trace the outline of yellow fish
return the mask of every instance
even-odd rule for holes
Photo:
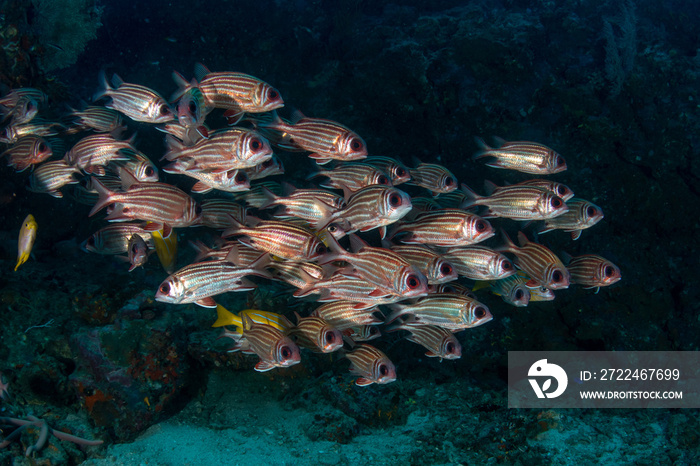
[[[178,249],[177,242],[177,236],[173,230],[168,237],[163,238],[163,229],[159,230],[153,231],[152,236],[156,252],[160,261],[166,272],[173,273]]]
[[[285,317],[279,314],[265,311],[249,309],[240,311],[239,315],[235,315],[219,304],[217,304],[217,319],[211,327],[219,327],[231,325],[236,326],[236,332],[243,333],[243,327],[242,316],[247,315],[255,324],[267,324],[285,333],[293,327],[292,323]]]
[[[38,226],[33,216],[30,213],[25,219],[20,230],[18,244],[18,256],[17,263],[14,269],[15,272],[24,263],[28,260],[34,243],[36,238]]]

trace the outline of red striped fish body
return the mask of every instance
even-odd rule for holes
[[[278,329],[270,325],[253,322],[248,315],[242,313],[241,318],[243,325],[243,335],[231,351],[241,350],[244,354],[255,354],[261,359],[255,366],[255,371],[264,372],[279,367],[288,367],[300,363],[300,354],[299,347],[288,337]]]
[[[247,227],[233,220],[235,225],[225,231],[222,236],[244,235],[248,238],[244,240],[238,240],[251,247],[261,251],[268,252],[277,257],[298,261],[312,261],[324,255],[327,251],[326,247],[314,233],[302,227],[285,222],[275,221],[261,221],[254,227]]]
[[[567,202],[568,212],[558,217],[546,220],[544,227],[538,233],[542,234],[557,229],[563,230],[570,233],[573,240],[577,240],[580,236],[583,229],[587,229],[596,224],[605,217],[601,208],[591,202],[582,199],[574,198]]]
[[[164,237],[169,236],[170,228],[191,226],[201,221],[201,207],[189,196],[178,188],[164,183],[144,183],[134,182],[123,192],[112,191],[104,186],[97,178],[92,178],[93,187],[99,192],[99,199],[88,216],[92,216],[110,204],[115,207],[105,219],[113,221],[144,220],[154,222],[148,229],[157,230],[166,226],[167,231]]]
[[[453,246],[465,246],[477,243],[493,236],[494,232],[489,222],[474,214],[457,209],[445,209],[423,213],[413,221],[401,224],[393,230],[391,237],[398,237],[401,242],[408,244],[425,244],[448,247]]]
[[[448,261],[453,264],[458,274],[467,278],[474,280],[498,280],[509,276],[515,274],[515,268],[509,259],[502,254],[484,246],[476,246],[458,248],[451,248],[446,251],[444,255]]]
[[[231,291],[247,291],[255,288],[254,284],[243,278],[247,275],[270,276],[260,269],[270,260],[266,254],[248,266],[239,266],[228,260],[213,260],[193,263],[186,266],[171,275],[163,281],[159,287],[155,297],[157,301],[175,304],[195,303],[204,307],[216,308],[216,303],[211,297]]]
[[[100,106],[89,106],[81,111],[74,111],[69,115],[75,118],[73,126],[68,132],[70,134],[85,130],[92,130],[99,133],[111,133],[126,129],[120,113],[113,109],[107,108]]]
[[[407,214],[412,208],[410,196],[397,188],[384,186],[370,186],[355,193],[348,201],[347,207],[335,215],[333,219],[339,219],[349,223],[345,229],[346,234],[357,231],[365,232],[380,227],[382,239],[385,235],[385,227],[397,221]]]
[[[402,300],[401,296],[392,294],[388,291],[380,288],[376,285],[361,278],[344,276],[345,275],[337,274],[332,277],[320,280],[309,287],[297,290],[294,294],[295,297],[303,297],[313,294],[320,294],[316,301],[323,302],[329,302],[341,300],[348,300],[363,303],[367,306],[392,303]]]
[[[198,252],[193,262],[198,262],[206,260],[212,260],[225,261],[229,257],[236,257],[235,263],[240,266],[248,266],[261,257],[261,252],[247,247],[235,241],[228,241],[210,248],[200,241],[190,242],[191,246]],[[232,253],[231,249],[235,248],[236,252]]]
[[[392,186],[389,178],[383,171],[371,165],[362,163],[355,163],[351,164],[345,164],[330,170],[324,170],[314,173],[311,177],[323,176],[329,179],[319,184],[321,187],[328,188],[342,189],[348,196],[368,186],[377,185]]]
[[[425,354],[428,357],[435,357],[451,360],[460,358],[462,353],[462,347],[452,331],[438,326],[430,325],[405,325],[396,327],[391,330],[406,330],[412,333],[405,339],[422,346],[428,350]]]
[[[436,325],[453,331],[457,331],[482,325],[493,319],[488,307],[476,300],[466,296],[457,294],[439,294],[428,296],[413,304],[407,305],[392,305],[393,312],[387,318],[385,323],[389,324],[402,316],[408,316],[406,323],[418,325]]]
[[[346,200],[341,196],[324,190],[308,189],[297,189],[287,196],[277,196],[266,188],[262,188],[269,200],[259,208],[266,208],[272,206],[284,206],[275,213],[275,217],[280,218],[296,217],[306,221],[315,227],[319,226],[330,218],[335,214],[346,207]]]
[[[21,138],[7,150],[0,155],[0,157],[4,156],[8,156],[8,165],[18,172],[22,172],[33,165],[38,164],[50,158],[53,154],[53,150],[47,141],[43,138],[38,136],[29,135]]]
[[[69,151],[64,158],[68,164],[73,165],[89,173],[101,176],[105,174],[104,166],[112,162],[119,162],[128,160],[127,156],[122,155],[121,151],[124,150],[135,152],[136,149],[132,146],[132,140],[118,140],[109,134],[93,134],[85,137],[79,140]]]
[[[225,199],[206,199],[202,201],[202,224],[210,228],[219,229],[224,229],[232,227],[231,216],[240,223],[244,223],[246,219],[246,211],[245,207],[233,201]]]
[[[394,365],[385,354],[373,346],[366,344],[358,344],[353,351],[346,353],[346,357],[351,361],[350,372],[355,375],[359,376],[355,383],[359,386],[366,386],[374,383],[381,384],[386,384],[396,380],[396,371]]]
[[[301,318],[297,313],[297,325],[289,332],[289,336],[296,338],[296,343],[301,346],[317,352],[328,353],[338,350],[343,347],[343,340],[341,332],[319,317],[313,316],[305,317]]]
[[[322,318],[326,322],[335,328],[341,331],[354,326],[374,326],[383,322],[374,315],[378,310],[376,306],[354,301],[344,300],[325,303],[313,311],[312,315]]]
[[[69,166],[62,160],[56,160],[43,163],[36,168],[30,176],[29,185],[28,189],[33,192],[42,193],[46,193],[57,198],[61,198],[64,196],[59,190],[66,185],[79,183],[75,176],[81,173],[76,167]]]
[[[114,74],[112,80],[114,87],[110,87],[104,73],[100,75],[102,80],[101,87],[92,99],[97,100],[103,97],[110,97],[111,101],[104,106],[118,111],[138,122],[155,123],[163,123],[174,120],[176,117],[166,100],[156,92],[142,85],[125,83],[118,75]]]
[[[42,104],[48,102],[48,96],[41,90],[34,88],[30,88],[20,88],[14,89],[0,99],[0,106],[5,107],[10,109],[18,105],[23,100],[28,98]]]
[[[195,66],[195,75],[199,82],[199,89],[203,95],[207,106],[231,110],[236,113],[260,113],[274,110],[283,106],[284,102],[279,92],[269,84],[255,77],[239,72],[211,72],[203,65],[199,63]]]
[[[500,187],[495,187],[493,193],[489,196],[480,196],[462,183],[462,188],[467,196],[461,208],[468,208],[474,206],[485,206],[489,208],[484,217],[503,217],[515,220],[542,220],[557,217],[567,212],[568,208],[565,202],[559,197],[551,192],[539,187],[516,185]]]
[[[244,128],[232,128],[211,132],[209,139],[202,139],[192,146],[185,146],[173,136],[166,136],[166,142],[168,149],[164,158],[179,164],[173,167],[182,170],[225,170],[252,168],[272,157],[272,150],[267,141],[256,131]]]
[[[531,280],[527,282],[528,287],[536,284],[552,290],[568,288],[570,281],[570,275],[568,270],[557,256],[545,246],[529,241],[523,232],[519,232],[518,237],[521,247],[516,246],[504,232],[506,245],[496,250],[500,251],[513,253],[516,257],[516,265],[530,276]]]
[[[436,252],[422,245],[401,245],[391,247],[392,250],[400,255],[411,264],[419,269],[426,277],[429,285],[433,285],[445,283],[458,279],[457,272],[452,264],[448,259]]]
[[[521,275],[516,273],[506,278],[489,282],[488,285],[492,293],[502,298],[504,302],[517,307],[525,307],[529,304],[532,295],[529,288],[526,285],[526,279]]]
[[[4,128],[4,135],[0,137],[0,142],[3,143],[12,144],[16,143],[19,139],[29,135],[44,137],[54,136],[58,134],[58,130],[62,128],[62,126],[56,123],[47,122],[36,118],[31,122],[23,124],[12,124]]]
[[[367,157],[366,143],[358,134],[346,127],[334,121],[315,118],[309,118],[298,114],[298,120],[293,124],[288,124],[277,116],[271,123],[266,123],[267,127],[289,136],[288,140],[293,144],[307,151],[311,152],[310,157],[316,160],[318,164],[325,164],[332,160],[351,161],[363,159]]]
[[[198,170],[183,170],[172,167],[163,169],[167,173],[173,173],[187,176],[199,180],[191,188],[192,193],[203,194],[207,193],[213,190],[217,190],[225,192],[240,192],[250,190],[250,181],[245,171],[241,169],[231,169],[224,171]]]
[[[544,179],[530,179],[509,186],[528,186],[541,188],[558,196],[566,202],[574,196],[574,192],[567,186],[562,183]],[[491,184],[495,190],[492,193],[501,188]]]
[[[140,224],[125,224],[109,225],[100,229],[92,235],[81,244],[82,249],[99,254],[106,255],[118,255],[127,252],[129,238],[136,234],[142,237],[150,249],[154,249],[154,245],[151,233],[143,229]]]
[[[435,196],[442,193],[448,193],[454,191],[459,186],[456,177],[445,167],[441,165],[421,163],[417,167],[410,170],[412,180],[411,183],[427,189]]]
[[[476,300],[476,296],[469,287],[467,287],[462,284],[455,282],[451,282],[449,283],[436,285],[431,287],[430,294],[460,294],[471,298]]]
[[[492,167],[515,170],[520,172],[538,175],[544,175],[557,173],[566,170],[567,166],[562,156],[548,147],[534,142],[521,141],[507,142],[499,139],[501,145],[497,149],[489,147],[482,139],[477,138],[477,143],[482,150],[474,156],[474,160],[489,157],[494,159],[485,165]]]
[[[571,275],[571,283],[574,284],[582,285],[588,288],[597,288],[611,285],[621,280],[621,272],[618,266],[617,266],[610,261],[598,255],[583,255],[569,258],[567,264],[567,268]]]
[[[371,156],[363,160],[364,163],[371,165],[379,169],[388,175],[389,175],[392,186],[397,186],[411,180],[411,175],[409,169],[402,163],[390,157],[376,156]]]

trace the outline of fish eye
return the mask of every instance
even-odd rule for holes
[[[315,252],[318,254],[324,254],[327,252],[327,248],[322,244],[320,244],[316,247]]]
[[[249,143],[249,146],[252,151],[257,151],[261,149],[263,145],[262,141],[260,139],[256,138],[252,138]]]
[[[125,207],[122,208],[122,212],[127,213],[131,211],[131,209],[130,208],[125,206]],[[114,204],[110,204],[110,206],[114,207]]]
[[[445,348],[446,349],[446,353],[450,353],[449,354],[453,353],[455,349],[454,344],[453,342],[448,342]]]
[[[564,165],[564,159],[562,157],[558,156],[556,159],[556,165],[559,166]]]
[[[389,203],[391,207],[397,207],[401,205],[401,199],[399,195],[397,194],[391,194],[389,198]]]
[[[170,286],[168,283],[164,283],[160,286],[159,291],[164,294],[168,294],[170,290]]]
[[[379,331],[377,327],[372,326],[369,330],[369,333],[372,337],[372,335],[376,335],[380,332]]]
[[[280,97],[278,92],[274,89],[269,89],[268,92],[268,98],[271,100],[276,100]]]
[[[284,360],[291,358],[292,354],[292,353],[291,349],[287,346],[284,346],[280,348],[280,353],[283,359],[286,359]]]
[[[523,298],[524,296],[524,294],[522,290],[520,289],[516,290],[516,291],[514,296],[516,300],[519,300]]]
[[[605,266],[603,272],[604,270],[604,275],[607,277],[612,277],[614,274],[614,270],[613,268],[609,266]]]
[[[387,177],[383,175],[380,175],[377,179],[377,184],[384,185],[389,185],[389,181]]]
[[[482,232],[486,230],[486,226],[485,222],[481,221],[477,221],[475,225],[475,227],[478,232]]]
[[[363,147],[363,143],[357,138],[353,138],[350,142],[350,146],[353,151],[358,151],[362,149]]]
[[[552,280],[554,283],[558,283],[563,280],[563,275],[559,270],[555,270],[552,275]]]
[[[457,289],[450,285],[446,285],[442,287],[442,292],[447,293],[457,293]]]
[[[555,198],[552,198],[550,203],[552,207],[558,208],[562,206],[563,203],[561,199],[557,197],[553,197]]]
[[[153,167],[149,166],[147,166],[145,170],[145,175],[150,177],[150,176],[154,175],[155,172]]]
[[[400,167],[398,168],[397,168],[395,172],[398,177],[403,177],[407,175],[407,171]]]
[[[338,231],[338,229],[337,225],[333,224],[330,224],[327,228],[327,229],[330,233],[334,233]]]
[[[385,376],[389,373],[387,366],[384,364],[383,364],[378,367],[380,375]]]
[[[167,105],[161,105],[159,110],[161,115],[167,115],[170,111]]]
[[[480,306],[476,308],[475,307],[474,313],[475,317],[479,319],[481,319],[485,317],[487,313],[485,308]]]
[[[325,339],[327,343],[335,343],[336,340],[334,332],[327,331],[325,335]]]
[[[417,288],[419,286],[420,282],[420,281],[416,275],[412,274],[407,277],[406,282],[408,288],[412,290]]]
[[[197,111],[197,107],[194,101],[190,101],[188,106],[188,110],[192,113],[194,113]]]
[[[589,217],[593,217],[593,216],[597,215],[597,210],[595,207],[591,206],[589,206],[588,208],[587,206],[586,212]]]
[[[565,196],[568,192],[567,188],[563,185],[559,185],[556,190],[557,194],[560,196]]]
[[[441,274],[446,275],[444,276],[451,275],[453,271],[453,269],[451,265],[447,263],[443,263],[440,268],[440,270]]]
[[[511,270],[513,267],[512,263],[510,261],[504,260],[501,265],[504,270]]]
[[[446,187],[448,187],[452,186],[454,182],[452,178],[449,177],[445,179],[444,183]]]
[[[47,148],[45,143],[41,142],[38,146],[38,151],[40,152],[44,152]]]

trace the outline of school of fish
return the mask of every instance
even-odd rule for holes
[[[494,148],[477,138],[481,150],[473,158],[491,167],[529,174],[534,178],[504,187],[486,181],[484,196],[458,181],[445,165],[419,162],[411,169],[395,158],[370,154],[365,139],[341,123],[294,112],[288,120],[277,113],[286,104],[278,90],[260,79],[240,72],[212,72],[199,63],[190,82],[179,72],[172,73],[177,89],[169,100],[150,88],[101,73],[93,104],[71,112],[68,124],[42,119],[48,96],[36,88],[13,89],[1,99],[3,158],[18,172],[29,172],[28,190],[60,198],[70,189],[77,200],[92,206],[89,216],[105,213],[103,226],[81,244],[85,251],[121,257],[131,271],[144,265],[155,250],[168,275],[155,292],[155,300],[173,304],[193,304],[218,311],[214,327],[223,327],[222,338],[232,339],[232,350],[257,355],[256,371],[293,366],[302,360],[302,349],[322,353],[342,351],[358,386],[396,381],[396,368],[388,356],[370,342],[386,332],[400,332],[408,340],[425,348],[426,356],[449,360],[461,358],[461,346],[455,334],[488,323],[494,316],[474,293],[485,288],[516,308],[554,297],[554,293],[575,284],[598,290],[622,279],[619,267],[595,253],[573,257],[552,251],[520,230],[515,244],[501,228],[497,248],[480,244],[498,233],[491,222],[520,222],[519,230],[533,223],[538,234],[563,229],[574,241],[603,218],[602,208],[575,195],[571,188],[545,177],[567,170],[563,156],[538,142],[497,140]],[[290,296],[319,302],[309,316],[291,315],[283,309],[229,311],[214,300],[223,293],[254,290],[269,279],[287,283]],[[199,239],[191,243],[197,253],[195,261],[176,270],[177,229],[192,227],[215,233],[220,239],[210,246]],[[135,136],[123,137],[128,128],[149,131],[149,125],[164,133],[166,153],[146,155],[135,146]],[[284,166],[300,165],[299,157],[310,157],[317,166],[311,173],[294,173],[307,184],[303,187],[261,179],[285,174]],[[29,214],[20,232],[16,269],[27,260],[37,233],[37,222]],[[160,181],[159,171],[180,176],[178,186]],[[189,194],[180,187],[189,177],[194,181]]]

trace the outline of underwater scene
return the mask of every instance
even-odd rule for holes
[[[700,339],[698,226],[700,207],[700,3],[688,1],[612,0],[503,1],[221,0],[216,2],[59,0],[0,0],[0,465],[461,465],[700,464],[700,414],[697,409],[508,409],[508,353],[515,351],[697,351]]]

